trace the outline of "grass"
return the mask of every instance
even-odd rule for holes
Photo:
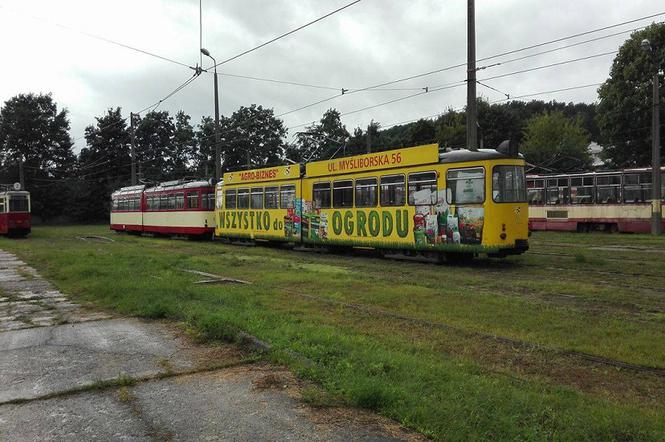
[[[438,440],[462,439],[661,440],[665,437],[665,378],[594,363],[564,352],[577,351],[632,364],[665,369],[665,239],[642,235],[614,235],[534,234],[531,253],[505,260],[484,259],[465,266],[446,266],[363,257],[299,252],[263,247],[242,247],[211,243],[114,235],[114,243],[94,243],[75,239],[83,235],[110,235],[103,226],[37,227],[28,240],[0,239],[0,249],[14,252],[78,301],[86,301],[121,313],[150,318],[167,318],[186,322],[203,340],[236,340],[240,331],[249,332],[272,346],[270,355],[319,387],[306,391],[306,400],[316,405],[344,404],[374,410]],[[181,271],[189,268],[253,282],[249,285],[192,284],[201,277]],[[513,345],[493,335],[538,347]]]

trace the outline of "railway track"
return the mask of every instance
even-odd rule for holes
[[[289,294],[305,299],[326,304],[340,306],[352,310],[362,312],[371,316],[392,318],[422,326],[453,331],[467,336],[495,342],[529,350],[536,350],[579,359],[598,365],[623,369],[635,372],[649,374],[665,379],[665,368],[652,367],[640,364],[636,364],[579,351],[562,349],[506,337],[476,331],[472,331],[448,324],[410,316],[358,303],[349,303],[317,295],[305,294],[290,290],[284,290]]]

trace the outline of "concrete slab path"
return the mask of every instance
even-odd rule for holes
[[[0,440],[22,441],[79,440],[239,440],[347,441],[424,440],[421,436],[406,430],[389,420],[357,410],[311,408],[300,400],[302,384],[285,369],[255,360],[236,346],[203,346],[195,344],[177,327],[172,324],[128,318],[115,318],[71,302],[27,264],[7,252],[0,252]]]

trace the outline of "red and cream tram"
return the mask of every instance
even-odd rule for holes
[[[6,189],[0,191],[0,234],[12,237],[26,237],[31,231],[30,195],[28,191],[20,190],[10,190]]]
[[[595,230],[641,233],[649,233],[652,206],[651,201],[651,168],[642,168],[617,171],[538,175],[527,175],[527,192],[529,207],[529,224],[531,230],[549,230],[585,232]],[[665,168],[661,168],[662,178],[662,195],[665,195]]]
[[[214,229],[214,188],[208,181],[172,181],[162,183],[156,187],[148,188],[141,186],[124,187],[112,194],[112,201],[110,229],[117,231],[129,231],[153,233],[170,235],[205,236],[212,236]]]

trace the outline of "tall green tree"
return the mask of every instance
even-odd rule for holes
[[[228,118],[220,120],[223,157],[223,171],[236,170],[248,167],[260,167],[280,163],[284,159],[286,145],[284,139],[286,132],[282,120],[275,117],[272,109],[266,109],[259,105],[253,104],[248,107],[242,106]]]
[[[654,73],[665,69],[665,24],[657,23],[635,32],[631,36],[620,48],[613,62],[609,77],[599,88],[598,122],[600,127],[604,149],[603,153],[612,165],[619,167],[628,166],[650,166],[652,137],[651,129],[652,107],[652,80]],[[639,44],[644,38],[651,41],[652,52],[645,52]],[[659,77],[661,92],[665,82],[661,73]],[[665,131],[661,130],[660,146],[662,147]]]
[[[434,124],[431,120],[421,119],[411,125],[409,130],[408,137],[408,145],[414,145],[430,143],[434,142],[436,137],[436,129]]]
[[[153,182],[158,182],[177,178],[176,163],[174,159],[175,148],[175,125],[168,111],[148,112],[143,118],[137,128],[135,136],[137,165],[141,172],[140,174],[142,179]]]
[[[526,161],[537,166],[541,166],[561,171],[567,171],[587,169],[591,164],[591,159],[588,151],[589,137],[588,133],[582,126],[580,118],[573,120],[565,117],[562,112],[552,112],[531,118],[528,122],[524,132],[524,138],[520,150],[525,156]]]
[[[176,114],[175,121],[174,144],[174,149],[172,155],[172,173],[174,178],[188,176],[193,172],[194,166],[194,162],[197,146],[197,142],[193,126],[190,123],[191,117],[181,110]]]
[[[465,115],[450,109],[447,112],[439,117],[436,122],[436,136],[439,144],[443,147],[447,147],[458,148],[466,146],[466,123]]]
[[[96,124],[86,127],[85,132],[86,146],[81,150],[76,168],[76,179],[71,182],[72,201],[75,201],[75,206],[70,214],[79,221],[97,221],[107,219],[109,211],[109,201],[111,193],[115,190],[130,183],[131,174],[130,135],[126,120],[122,117],[121,110],[118,106],[114,109],[108,109],[106,113],[100,117],[96,117]]]
[[[331,108],[325,112],[319,122],[306,127],[304,131],[297,134],[296,142],[292,149],[288,153],[289,158],[296,161],[329,159],[334,155],[338,155],[342,152],[344,145],[349,141],[349,134],[345,127],[342,123],[339,111]],[[346,151],[349,153],[354,149],[351,149]]]
[[[66,109],[59,110],[51,94],[18,94],[6,101],[0,110],[0,161],[2,165],[3,180],[18,181],[19,171],[19,163],[23,162],[26,189],[32,192],[32,213],[44,219],[49,219],[62,213],[67,202],[65,182],[75,163],[75,157],[72,150],[73,143],[69,133],[70,126]]]
[[[213,118],[209,116],[204,116],[198,124],[195,132],[196,142],[196,149],[193,158],[194,170],[200,177],[209,177],[214,175],[214,145],[215,141],[214,136],[215,127]]]

